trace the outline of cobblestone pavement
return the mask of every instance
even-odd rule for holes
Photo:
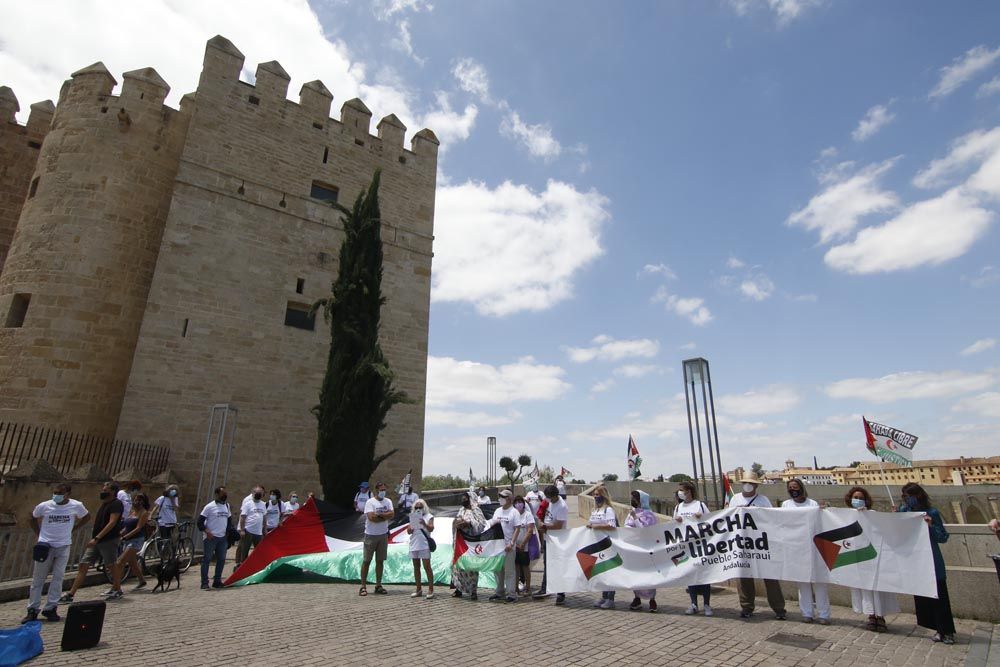
[[[424,667],[537,664],[570,667],[590,665],[665,665],[682,660],[694,665],[962,665],[970,637],[978,622],[958,620],[959,643],[950,647],[928,641],[929,631],[915,627],[912,614],[889,617],[890,632],[876,635],[862,628],[862,619],[848,609],[835,607],[832,626],[801,624],[791,603],[789,621],[778,622],[765,607],[749,621],[740,620],[736,592],[725,590],[712,594],[716,617],[685,616],[686,595],[679,588],[659,591],[660,614],[627,611],[630,595],[620,591],[617,610],[593,609],[594,594],[570,594],[566,607],[555,607],[552,600],[497,604],[481,600],[451,599],[444,587],[435,600],[410,599],[410,586],[390,586],[388,596],[358,597],[356,586],[317,581],[270,583],[225,590],[201,591],[195,567],[182,578],[183,588],[153,595],[143,590],[109,604],[101,644],[95,649],[70,653],[59,652],[62,622],[42,625],[46,651],[30,665],[176,665],[180,667],[231,665],[386,665]],[[13,627],[24,614],[24,601],[0,604],[0,627]],[[791,640],[817,640],[815,650],[774,642],[778,633],[792,635]],[[104,587],[81,589],[77,600],[95,599]]]

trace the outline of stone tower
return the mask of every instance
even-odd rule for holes
[[[65,87],[41,152],[0,285],[0,319],[14,313],[17,326],[0,329],[0,418],[169,446],[170,466],[190,489],[198,481],[210,406],[224,402],[239,408],[239,426],[229,485],[239,491],[257,482],[284,490],[319,490],[315,459],[316,421],[310,410],[317,402],[329,348],[328,326],[308,316],[309,305],[330,293],[344,228],[331,200],[349,205],[368,185],[376,168],[383,169],[380,193],[384,263],[381,344],[401,388],[414,401],[391,410],[378,449],[399,449],[375,474],[393,485],[411,468],[418,480],[422,467],[428,324],[438,140],[429,129],[414,133],[409,149],[403,146],[407,127],[392,113],[381,120],[371,135],[372,112],[357,98],[342,103],[339,119],[329,118],[334,95],[319,80],[303,84],[296,103],[286,99],[290,77],[276,60],[258,65],[254,86],[239,80],[245,58],[233,44],[219,35],[207,42],[198,90],[182,98],[179,112],[162,105],[168,87],[151,68],[126,73],[120,97],[110,95],[116,82],[100,63],[79,71]]]

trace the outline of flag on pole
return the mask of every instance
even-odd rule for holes
[[[398,488],[398,494],[400,495],[409,494],[411,487],[411,478],[412,468],[406,474],[402,480]]]
[[[630,433],[627,448],[627,468],[630,481],[638,479],[641,474],[640,466],[643,462],[633,438]]]
[[[724,498],[725,505],[728,506],[733,496],[733,494],[729,478],[727,474],[723,473],[722,478],[723,480]]]
[[[568,476],[572,476],[573,474],[572,472],[564,467],[561,467],[560,477],[561,476],[565,477]]]
[[[919,437],[913,435],[885,425],[870,421],[863,417],[863,423],[866,439],[866,444],[869,451],[884,461],[906,467],[912,467],[912,451]]]

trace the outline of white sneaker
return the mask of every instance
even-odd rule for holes
[[[594,602],[593,605],[594,608],[602,608],[603,604],[606,601],[602,598]]]
[[[692,615],[696,614],[698,610],[696,605],[695,604],[691,604],[685,611],[686,616],[687,615]]]
[[[601,601],[600,609],[615,609],[615,601],[610,599],[605,599]]]
[[[710,617],[714,615],[714,613],[711,607],[705,604],[704,609],[704,614],[706,617]]]

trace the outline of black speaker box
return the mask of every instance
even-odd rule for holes
[[[106,602],[102,600],[78,602],[69,605],[65,618],[61,647],[65,651],[92,648],[99,643],[101,637],[106,608]]]

